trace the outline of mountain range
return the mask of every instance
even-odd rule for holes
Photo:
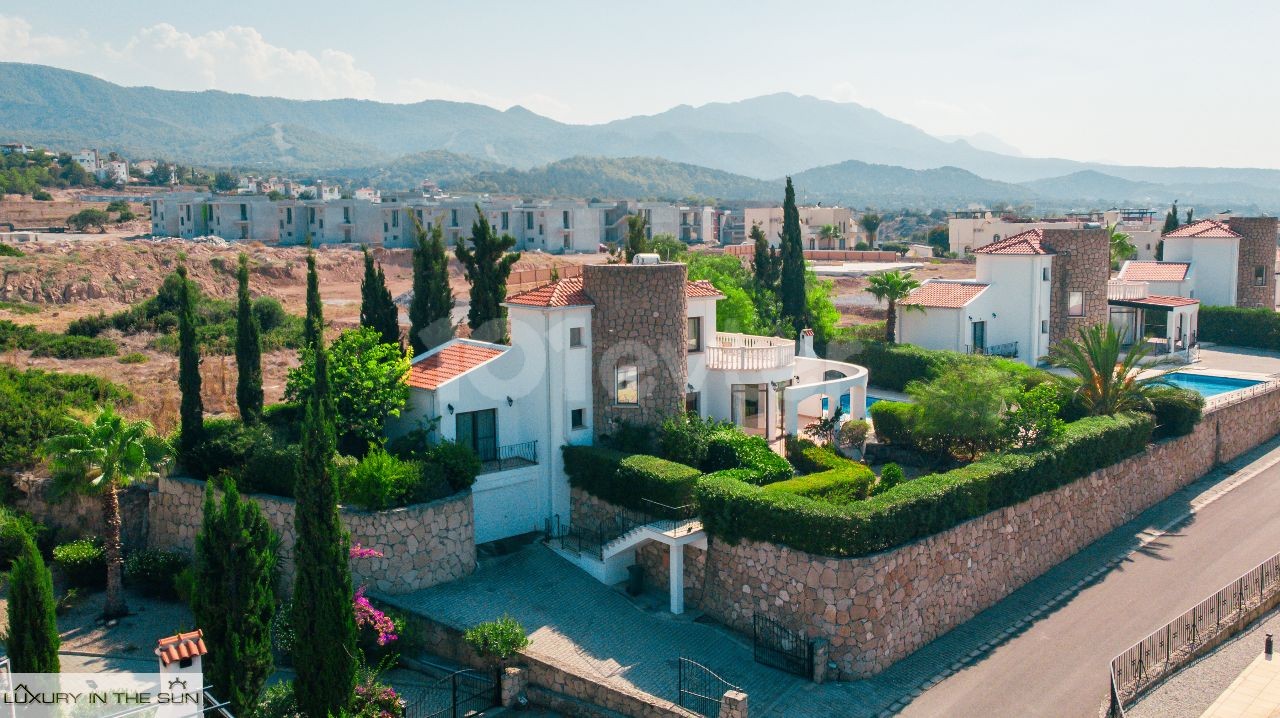
[[[65,150],[94,146],[133,157],[158,157],[206,165],[348,177],[387,187],[409,187],[428,176],[447,187],[527,194],[594,196],[708,196],[726,199],[778,199],[777,180],[790,173],[809,199],[894,206],[918,202],[943,204],[999,201],[1061,207],[1107,203],[1128,203],[1163,206],[1172,201],[1236,210],[1280,208],[1280,169],[1121,166],[1025,156],[989,134],[942,139],[865,106],[781,93],[732,102],[678,106],[657,114],[631,117],[597,125],[571,125],[543,117],[518,106],[502,111],[479,104],[431,100],[406,105],[357,100],[300,101],[212,91],[188,92],[121,86],[84,74],[41,65],[0,62],[0,137]]]

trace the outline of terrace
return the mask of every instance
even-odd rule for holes
[[[795,361],[795,342],[789,339],[733,333],[717,333],[713,342],[708,345],[706,360],[708,369],[728,371],[749,371],[775,369],[792,365]]]

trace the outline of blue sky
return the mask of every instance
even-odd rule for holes
[[[192,90],[209,88],[300,98],[355,97],[397,102],[436,98],[479,102],[502,108],[517,104],[562,121],[592,123],[689,104],[734,100],[783,90],[864,104],[938,135],[990,133],[1028,154],[1138,164],[1280,167],[1280,144],[1273,129],[1280,114],[1280,54],[1274,50],[1280,3],[1234,1],[1023,2],[671,2],[616,3],[549,0],[534,2],[241,2],[197,3],[136,1],[112,4],[61,0],[39,3],[0,2],[0,60],[36,62],[87,72],[121,84]]]

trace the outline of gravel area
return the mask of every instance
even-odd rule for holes
[[[1280,637],[1280,609],[1277,609],[1219,648],[1186,667],[1148,693],[1125,714],[1129,718],[1198,718],[1263,651],[1266,632]]]

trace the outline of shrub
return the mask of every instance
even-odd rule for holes
[[[346,718],[402,718],[405,714],[406,702],[394,688],[382,682],[379,678],[376,670],[363,666],[358,672],[349,707],[342,715]]]
[[[241,487],[245,493],[263,493],[292,498],[301,460],[301,446],[296,443],[287,443],[274,439],[266,433],[255,435],[253,442],[249,448],[245,463],[237,474],[237,485]]]
[[[530,644],[521,624],[511,616],[505,615],[498,619],[478,624],[465,632],[464,638],[468,645],[481,656],[494,661],[505,661]]]
[[[44,189],[38,189],[33,191],[31,195],[32,199],[36,201],[53,201],[53,195]]]
[[[918,407],[910,403],[881,400],[869,407],[876,435],[880,441],[905,447],[915,447],[914,430],[918,416]]]
[[[124,563],[124,578],[128,584],[142,591],[143,595],[171,600],[178,598],[175,581],[176,577],[191,565],[190,557],[180,552],[148,549],[132,552]]]
[[[839,447],[846,450],[855,448],[861,450],[866,442],[871,427],[866,420],[856,419],[847,421],[841,426],[836,435],[836,442]]]
[[[292,681],[282,680],[267,687],[260,702],[252,714],[252,718],[303,718],[298,706]]]
[[[702,466],[703,470],[710,472],[738,468],[747,468],[753,470],[760,485],[790,479],[794,473],[790,464],[770,448],[767,441],[763,437],[746,435],[739,428],[718,430],[709,440],[706,460]]]
[[[115,355],[119,352],[116,343],[107,339],[51,333],[37,330],[33,325],[19,325],[7,320],[0,320],[0,348],[10,347],[32,351],[33,357],[48,357],[62,359],[96,358]]]
[[[1005,413],[1020,392],[1009,376],[993,366],[985,365],[968,366],[957,364],[948,368],[938,377],[928,382],[916,381],[909,384],[907,390],[916,403],[917,408],[912,431],[916,445],[927,450],[952,454],[961,459],[972,460],[982,453],[1001,448],[1009,443],[1009,430],[1005,422]]]
[[[606,446],[623,452],[645,454],[654,452],[654,430],[648,425],[623,421],[618,424],[610,434],[600,436],[600,441]]]
[[[190,606],[192,596],[195,589],[195,577],[194,570],[191,566],[187,566],[177,573],[173,578],[173,586],[174,594],[181,603]]]
[[[755,487],[726,472],[707,476],[697,484],[696,495],[704,525],[710,533],[731,543],[744,538],[774,542],[816,554],[843,557],[868,555],[941,531],[969,519],[1063,485],[1145,449],[1154,421],[1148,414],[1123,414],[1114,416],[1089,418],[1068,425],[1060,443],[1036,450],[988,456],[975,463],[944,473],[924,476],[900,484],[866,500],[843,505],[775,489]]]
[[[224,473],[238,475],[256,443],[269,439],[264,428],[247,426],[237,419],[205,419],[204,424],[204,438],[184,458],[184,468],[195,478],[204,479]]]
[[[418,428],[387,441],[385,447],[388,452],[406,460],[424,460],[428,457],[431,446],[431,432],[423,428]]]
[[[300,442],[300,428],[302,420],[302,405],[293,403],[279,403],[265,406],[263,410],[262,423],[269,427],[278,438],[290,442]]]
[[[876,493],[881,493],[890,489],[904,482],[906,478],[901,467],[895,463],[887,463],[882,467],[881,474],[876,484]]]
[[[933,351],[907,344],[888,344],[881,342],[864,342],[860,350],[845,359],[868,368],[868,381],[873,386],[903,392],[910,381],[929,380],[941,373],[942,369],[959,361],[964,355],[955,352]]]
[[[377,511],[404,505],[423,473],[420,463],[413,461],[405,461],[381,449],[374,449],[348,471],[341,472],[339,494],[343,503],[355,505],[366,510]]]
[[[22,257],[26,255],[18,248],[4,242],[0,242],[0,257]]]
[[[296,640],[296,635],[292,623],[292,600],[285,600],[278,605],[271,622],[272,647],[283,656],[291,656]]]
[[[138,364],[147,362],[149,360],[148,356],[140,352],[130,352],[120,356],[117,360],[119,363],[126,364]]]
[[[819,445],[804,439],[794,439],[788,442],[788,459],[803,476],[767,485],[765,489],[769,491],[781,491],[837,503],[847,503],[867,498],[875,477],[869,468],[839,455],[828,446]]]
[[[101,588],[105,586],[106,578],[106,556],[100,539],[80,539],[55,546],[53,550],[53,560],[69,585],[79,588]]]
[[[1241,347],[1250,347],[1271,350],[1280,350],[1280,314],[1267,308],[1245,308],[1230,306],[1201,306],[1198,319],[1199,340]]]
[[[629,454],[602,446],[586,446],[564,445],[562,449],[565,471],[569,479],[570,485],[602,498],[611,493],[615,482],[618,465]]]
[[[613,502],[655,515],[677,517],[681,513],[668,510],[690,505],[692,501],[694,485],[702,473],[697,469],[653,456],[637,454],[626,457],[619,462],[615,480],[616,491],[621,492],[623,499]],[[670,508],[655,506],[649,502],[656,502]]]
[[[1191,432],[1203,417],[1204,397],[1197,392],[1172,386],[1166,387],[1154,387],[1148,395],[1156,423],[1155,436],[1159,438],[1182,436]]]
[[[20,556],[23,550],[24,543],[27,539],[36,540],[40,527],[28,517],[7,506],[0,505],[0,571],[8,571],[13,561]]]
[[[482,467],[480,459],[470,447],[454,442],[442,441],[430,448],[426,460],[437,465],[442,469],[445,480],[455,492],[471,488]]]
[[[0,468],[29,466],[37,460],[37,450],[46,440],[60,429],[69,409],[89,409],[106,404],[123,405],[131,401],[133,397],[125,388],[98,377],[85,374],[64,374],[33,369],[24,371],[7,365],[0,365]]]
[[[695,414],[684,414],[667,418],[658,430],[658,455],[665,459],[690,466],[702,466],[705,462],[711,437],[717,432],[726,428],[726,424],[713,418],[704,419]]]

